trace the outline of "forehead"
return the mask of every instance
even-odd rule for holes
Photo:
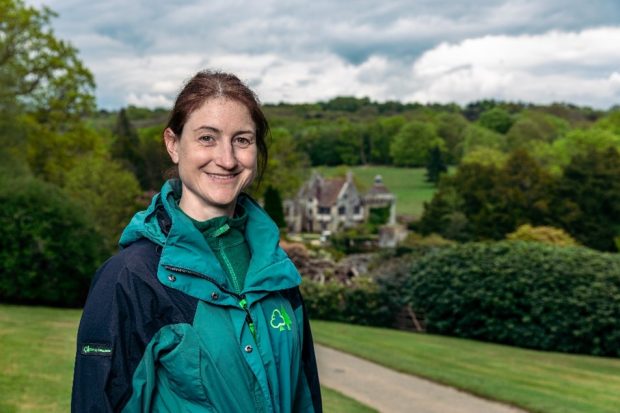
[[[217,97],[208,99],[189,115],[186,124],[191,127],[210,126],[218,126],[218,129],[222,127],[231,127],[235,128],[239,127],[255,129],[255,124],[246,105],[239,101],[223,97]]]

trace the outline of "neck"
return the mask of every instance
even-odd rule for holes
[[[180,209],[191,218],[197,221],[205,221],[217,217],[224,216],[233,217],[235,208],[236,202],[226,206],[206,205],[188,194],[189,191],[183,191],[179,204]]]

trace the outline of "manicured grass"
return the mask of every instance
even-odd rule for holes
[[[361,357],[400,371],[416,375],[453,386],[490,399],[500,400],[535,412],[558,413],[584,412],[620,413],[620,359],[602,358],[535,351],[456,338],[410,333],[387,329],[364,327],[316,320],[312,322],[314,337],[317,342]]]
[[[75,348],[75,337],[82,310],[60,309],[37,307],[0,305],[0,412],[5,413],[29,412],[27,413],[69,413]],[[326,388],[322,388],[323,399],[325,411],[338,413],[369,412],[374,411],[339,393]]]
[[[376,413],[377,411],[352,399],[351,399],[336,391],[322,386],[322,399],[325,413],[337,412],[366,413]]]
[[[349,169],[354,173],[358,182],[365,187],[359,189],[363,191],[369,189],[372,185],[376,175],[381,175],[384,183],[390,191],[396,195],[397,199],[396,209],[398,215],[410,215],[418,218],[422,215],[423,209],[423,203],[431,200],[433,195],[436,190],[435,186],[425,181],[426,168],[399,168],[387,166],[358,166],[356,167],[321,167],[316,169],[326,177],[337,175],[341,175]]]

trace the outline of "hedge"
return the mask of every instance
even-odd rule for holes
[[[607,356],[620,356],[620,254],[603,253],[581,247],[562,247],[529,242],[502,241],[495,243],[478,243],[464,244],[439,250],[426,256],[414,263],[407,288],[408,300],[414,309],[425,314],[427,331],[536,349]]]
[[[79,206],[72,202],[58,187],[31,178],[10,181],[2,180],[0,187],[0,267],[0,300],[4,302],[31,304],[42,304],[62,306],[80,306],[84,302],[92,275],[101,259],[102,239],[95,231],[93,226],[84,215]]]
[[[360,277],[351,285],[346,285],[336,282],[319,283],[305,278],[300,286],[310,318],[343,322],[356,324],[389,327],[394,325],[396,315],[403,305],[402,297],[398,294],[394,294],[390,291],[395,288],[392,283],[384,282],[374,282],[368,278]]]

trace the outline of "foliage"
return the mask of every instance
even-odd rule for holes
[[[597,252],[581,247],[558,247],[536,243],[504,242],[488,244],[478,243],[461,245],[441,250],[416,262],[411,269],[411,283],[408,288],[409,299],[415,309],[425,312],[427,331],[538,349],[620,357],[617,343],[620,338],[620,327],[617,322],[620,316],[620,256]]]
[[[484,147],[478,147],[470,151],[462,158],[460,163],[461,165],[470,164],[477,164],[487,166],[495,167],[499,169],[505,165],[508,155],[500,150],[482,146]]]
[[[63,306],[77,306],[82,304],[86,296],[92,275],[101,258],[101,240],[91,222],[89,222],[79,206],[66,197],[61,191],[52,185],[30,178],[3,182],[0,192],[0,203],[4,206],[0,211],[0,226],[2,233],[0,237],[0,298],[6,302],[48,304]]]
[[[548,223],[553,215],[553,177],[524,151],[516,151],[510,155],[502,167],[469,163],[461,165],[456,174],[441,181],[438,191],[432,201],[425,206],[425,212],[417,228],[424,234],[438,233],[445,237],[461,241],[487,239],[502,239],[508,233],[513,231],[517,226],[525,223],[544,224]]]
[[[561,229],[548,226],[538,226],[534,227],[529,224],[525,224],[518,227],[514,232],[507,234],[506,238],[509,240],[524,241],[531,241],[554,245],[561,246],[577,246],[578,244],[573,237]]]
[[[395,166],[425,166],[429,151],[434,147],[438,147],[442,149],[445,147],[445,143],[439,136],[433,125],[422,121],[414,120],[404,125],[400,130],[393,140],[390,147],[390,153]]]
[[[148,189],[149,183],[146,179],[147,177],[144,166],[143,158],[140,151],[140,140],[137,132],[131,123],[126,113],[125,109],[121,109],[118,114],[116,124],[113,130],[114,141],[110,151],[112,158],[122,164],[124,168],[131,172],[138,178],[143,189]]]
[[[442,152],[439,147],[435,146],[430,150],[426,167],[427,171],[426,176],[426,180],[429,182],[437,183],[441,175],[447,172],[447,166],[444,161]]]
[[[279,191],[275,188],[271,186],[268,186],[264,193],[264,209],[280,229],[286,227],[286,221],[285,223],[282,201]]]
[[[464,133],[464,137],[460,145],[457,146],[455,150],[458,160],[475,150],[482,148],[488,148],[496,150],[503,150],[505,145],[505,137],[502,135],[490,130],[474,124],[470,124],[466,129]]]
[[[520,114],[506,135],[506,145],[509,150],[520,148],[529,148],[532,143],[541,142],[548,143],[552,142],[560,137],[570,128],[566,121],[555,116],[532,110],[527,110]]]
[[[94,78],[78,58],[76,49],[67,43],[56,38],[52,30],[50,21],[54,14],[51,10],[45,7],[40,10],[27,5],[21,0],[3,0],[0,4],[0,76],[0,94],[15,97],[27,107],[36,117],[39,122],[45,123],[57,130],[61,130],[65,123],[75,121],[85,114],[90,113],[94,108]]]
[[[565,170],[559,181],[556,197],[556,218],[560,226],[565,229],[580,242],[587,246],[605,251],[617,251],[614,238],[620,234],[620,178],[620,154],[614,147],[603,151],[591,149],[584,154],[575,156]]]
[[[507,111],[500,107],[494,107],[483,112],[478,119],[478,123],[482,126],[495,132],[502,134],[504,134],[510,129],[514,122],[512,117]]]
[[[142,192],[134,175],[124,169],[118,162],[102,157],[90,155],[82,158],[67,174],[65,185],[66,191],[87,215],[95,229],[103,238],[103,244],[106,251],[111,254],[117,249],[118,240],[123,229],[132,216],[140,207],[138,200]]]
[[[320,283],[305,278],[301,285],[301,289],[309,316],[314,319],[332,320],[363,325],[390,326],[394,324],[396,314],[401,308],[403,303],[401,297],[392,290],[387,282],[380,284],[364,277],[355,278],[352,285],[346,285],[335,282]]]
[[[308,172],[308,159],[305,153],[293,150],[295,142],[292,136],[288,130],[283,128],[274,128],[271,133],[271,139],[268,143],[268,147],[269,155],[267,167],[259,187],[267,188],[270,186],[277,189],[283,197],[292,197],[301,186]],[[256,188],[254,193],[260,198],[260,188]]]
[[[440,113],[435,120],[438,134],[444,141],[446,146],[447,160],[448,164],[455,164],[461,157],[462,144],[469,123],[461,114],[455,113]]]

